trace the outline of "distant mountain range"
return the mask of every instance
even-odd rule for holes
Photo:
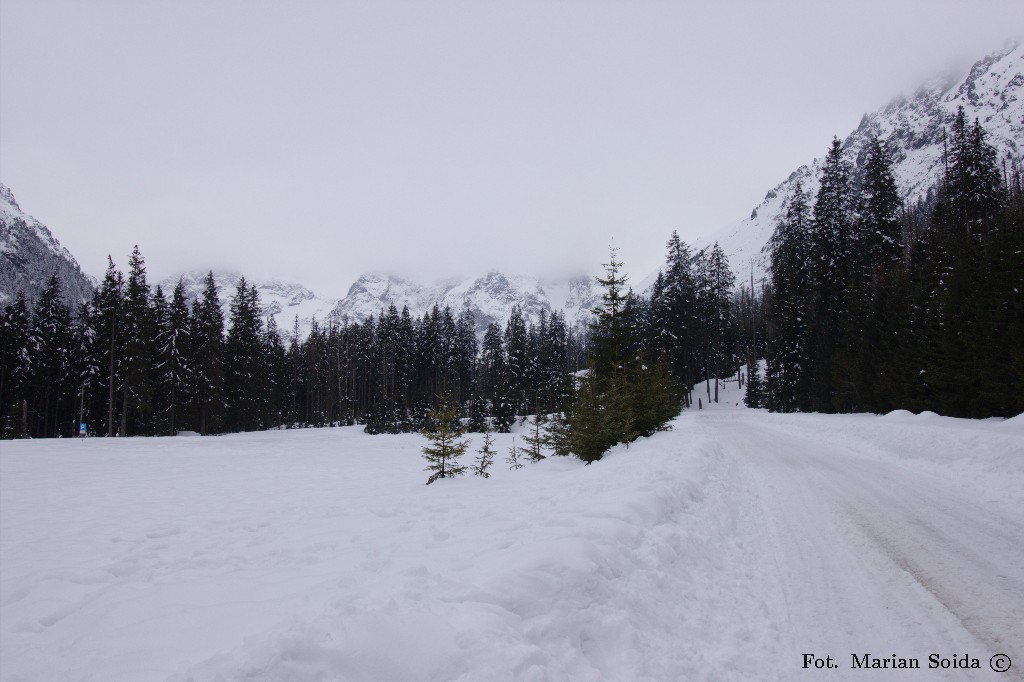
[[[857,128],[843,142],[857,174],[864,161],[867,142],[876,135],[885,141],[893,155],[897,183],[905,199],[912,202],[924,196],[940,177],[943,169],[943,135],[961,105],[970,119],[979,118],[1003,159],[1021,159],[1024,148],[1024,46],[1014,44],[979,61],[963,77],[928,81],[911,97],[899,97],[873,113],[865,115]],[[296,317],[303,337],[314,321],[361,321],[395,304],[400,310],[406,304],[413,315],[421,315],[434,305],[447,306],[457,313],[466,308],[474,313],[480,334],[491,321],[505,322],[514,304],[535,320],[541,312],[563,311],[570,325],[585,322],[601,296],[593,277],[569,277],[559,280],[542,280],[534,277],[493,271],[469,278],[426,282],[373,273],[361,275],[342,298],[321,297],[300,284],[278,280],[253,280],[261,295],[265,314],[274,314],[283,335],[291,334]],[[56,272],[65,283],[68,300],[81,301],[89,296],[95,282],[82,273],[74,258],[41,223],[22,212],[9,189],[0,184],[0,306],[22,290],[34,301],[51,273]],[[822,157],[798,168],[771,190],[747,218],[707,240],[721,243],[739,280],[745,282],[752,268],[759,279],[767,269],[767,255],[763,251],[785,202],[798,180],[812,196],[817,190]],[[240,277],[237,273],[220,272],[215,275],[226,312]],[[205,273],[182,274],[188,296],[193,298],[201,292]],[[161,282],[168,295],[179,278],[173,277]],[[639,291],[653,281],[653,276],[634,280]],[[831,140],[822,140],[821,149],[826,151]]]
[[[442,309],[447,306],[457,315],[467,308],[475,315],[477,333],[481,336],[490,322],[497,321],[503,324],[508,318],[514,305],[519,305],[527,316],[536,320],[542,311],[548,314],[556,310],[564,313],[569,326],[585,321],[600,297],[593,277],[579,277],[556,281],[544,281],[537,278],[493,271],[477,277],[429,282],[421,282],[384,274],[363,274],[351,286],[346,296],[340,299],[322,298],[298,284],[276,280],[246,280],[259,291],[265,315],[274,315],[282,334],[291,334],[297,318],[300,336],[306,336],[315,318],[320,324],[346,321],[361,322],[386,310],[393,304],[400,310],[407,305],[412,316],[421,316],[435,305]],[[240,278],[239,273],[214,273],[225,315]],[[203,291],[206,273],[192,272],[181,275],[187,297],[194,300]],[[169,296],[179,278],[173,276],[160,283]]]

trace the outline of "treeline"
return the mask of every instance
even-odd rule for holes
[[[969,123],[961,107],[947,139],[944,176],[924,201],[905,207],[898,194],[887,149],[877,138],[870,144],[860,178],[856,181],[839,139],[834,140],[826,158],[817,195],[811,198],[798,182],[770,241],[771,263],[763,301],[766,335],[767,376],[762,391],[758,377],[752,377],[750,401],[775,411],[886,412],[893,409],[932,410],[948,416],[969,417],[1012,416],[1024,411],[1024,200],[1020,168],[1002,166],[979,121]]]
[[[213,273],[208,275],[202,295],[188,302],[180,281],[168,298],[160,286],[149,289],[143,256],[134,249],[126,278],[110,260],[104,280],[91,300],[72,313],[62,302],[61,283],[53,276],[32,311],[22,295],[4,308],[0,317],[0,429],[4,438],[77,436],[80,423],[87,423],[90,435],[164,435],[186,430],[209,434],[287,427],[364,424],[370,433],[420,430],[440,393],[450,393],[478,429],[489,415],[495,428],[506,432],[518,413],[564,410],[570,397],[572,373],[583,366],[585,339],[568,328],[561,312],[528,321],[517,306],[504,327],[492,322],[478,344],[474,315],[435,308],[418,318],[394,307],[362,322],[314,323],[308,336],[301,340],[297,324],[285,338],[272,317],[262,320],[258,291],[241,279],[232,296],[226,321]]]
[[[185,431],[213,434],[271,428],[361,424],[369,434],[417,431],[430,423],[428,413],[446,393],[469,429],[508,431],[518,415],[551,414],[567,429],[575,427],[574,452],[592,460],[612,445],[654,431],[693,399],[686,387],[705,380],[709,399],[717,399],[717,378],[735,373],[739,356],[733,278],[720,247],[693,253],[673,232],[664,269],[648,299],[629,291],[614,254],[603,283],[607,291],[590,328],[574,331],[557,312],[530,321],[517,306],[505,324],[491,323],[479,339],[473,314],[435,307],[419,318],[393,307],[362,322],[315,323],[304,340],[296,327],[284,335],[271,316],[263,320],[258,292],[242,278],[231,296],[227,317],[212,272],[197,300],[189,301],[180,282],[170,294],[148,285],[144,259],[136,247],[125,276],[110,259],[104,279],[91,300],[72,311],[62,301],[61,282],[53,276],[32,310],[21,295],[0,312],[0,431],[5,438],[74,436],[86,422],[89,435],[165,435]]]

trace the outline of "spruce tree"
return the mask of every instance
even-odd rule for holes
[[[901,220],[902,202],[895,182],[890,155],[879,139],[875,136],[870,142],[859,199],[859,207],[855,229],[854,242],[851,249],[852,261],[851,279],[856,282],[867,282],[883,262],[896,263],[902,259],[904,251]]]
[[[199,431],[203,436],[220,430],[224,404],[224,323],[216,281],[211,270],[207,275],[201,297],[194,302],[192,311],[191,360],[194,381],[193,396],[199,422]]]
[[[526,413],[528,387],[529,379],[528,375],[529,367],[529,343],[526,324],[519,306],[514,304],[505,329],[504,344],[506,353],[505,370],[505,377],[507,396],[513,415]]]
[[[286,349],[281,338],[274,315],[267,315],[262,345],[264,382],[266,393],[264,425],[279,427],[287,421],[289,397],[287,388],[289,372]]]
[[[546,422],[544,415],[540,414],[539,410],[535,410],[535,414],[532,415],[529,431],[523,436],[527,446],[522,450],[531,462],[538,462],[547,458],[543,453],[545,448],[548,446],[547,433],[544,425]]]
[[[523,450],[515,445],[515,440],[513,436],[512,444],[505,461],[509,466],[510,470],[517,470],[525,467],[521,460],[521,456],[523,455]]]
[[[258,292],[242,277],[239,281],[230,305],[230,325],[225,343],[224,377],[225,401],[227,405],[229,428],[238,431],[249,431],[257,429],[262,425],[263,405],[266,395],[264,383],[266,375],[262,360],[262,326]]]
[[[770,323],[767,349],[766,406],[773,411],[790,412],[805,404],[812,359],[809,348],[808,318],[812,284],[811,269],[811,222],[810,211],[802,185],[799,180],[786,204],[785,212],[778,222],[768,246],[770,250],[770,285],[766,304]]]
[[[819,190],[814,203],[811,238],[811,259],[812,293],[808,302],[808,331],[809,355],[812,359],[809,375],[808,408],[819,411],[833,411],[832,396],[833,392],[831,362],[840,337],[839,321],[850,279],[853,259],[851,233],[854,220],[854,197],[849,163],[845,160],[842,143],[835,137],[823,165]]]
[[[125,291],[123,321],[122,372],[120,425],[118,431],[120,435],[128,435],[129,431],[140,434],[151,433],[151,411],[153,396],[152,372],[153,368],[152,346],[155,335],[155,322],[151,308],[150,291],[147,281],[144,260],[137,245],[128,261],[130,269]]]
[[[552,454],[556,456],[569,456],[572,452],[572,435],[568,412],[554,412],[545,424],[546,430],[546,441],[552,449]]]
[[[21,432],[21,403],[31,376],[31,366],[28,349],[29,345],[30,316],[24,292],[19,292],[15,299],[4,308],[0,326],[0,437],[9,438],[28,435]]]
[[[91,406],[96,402],[94,392],[102,389],[102,350],[99,345],[96,324],[96,315],[91,303],[81,303],[75,326],[74,335],[75,348],[73,361],[77,380],[77,422],[86,424],[87,433],[96,432],[96,424],[89,425],[92,420]]]
[[[180,278],[175,287],[165,316],[160,322],[157,340],[157,350],[160,384],[164,397],[166,431],[172,435],[178,431],[182,420],[185,405],[193,385],[192,367],[190,363],[191,353],[191,319],[182,281]]]
[[[94,297],[94,308],[96,312],[97,341],[102,353],[103,372],[106,388],[103,404],[105,420],[105,435],[109,437],[116,435],[116,425],[115,418],[119,412],[118,397],[123,374],[124,358],[123,348],[125,344],[126,326],[123,319],[125,302],[123,275],[116,267],[110,256],[108,256],[108,267],[100,287]]]
[[[748,367],[748,376],[746,389],[744,397],[744,404],[750,408],[757,408],[762,407],[763,401],[764,386],[760,371],[759,363],[756,361]]]
[[[428,410],[428,416],[433,426],[420,432],[430,443],[421,449],[428,464],[426,471],[433,472],[427,480],[428,485],[440,478],[452,478],[466,473],[466,467],[459,463],[459,459],[469,447],[470,441],[461,439],[465,432],[458,420],[458,412],[446,394],[440,394],[438,398],[438,405],[436,409]]]
[[[64,304],[61,284],[56,275],[52,275],[36,303],[28,341],[29,356],[33,389],[33,399],[30,404],[30,434],[45,437],[54,437],[60,435],[65,416],[70,419],[72,407],[65,394],[75,383],[71,370],[71,324],[70,313]],[[68,410],[68,414],[62,414],[62,408]]]
[[[484,478],[490,478],[489,468],[493,465],[495,452],[494,447],[494,438],[493,431],[490,426],[486,421],[486,425],[483,432],[483,442],[481,447],[478,451],[478,455],[473,468],[473,473]]]

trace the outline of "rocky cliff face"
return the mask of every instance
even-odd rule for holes
[[[47,227],[22,211],[9,188],[0,183],[0,305],[5,305],[16,297],[19,292],[24,293],[31,304],[39,296],[51,275],[56,274],[63,284],[66,301],[75,306],[91,297],[96,284],[83,273],[74,257],[53,236]]]
[[[880,109],[864,116],[859,126],[842,141],[856,175],[865,161],[867,144],[875,135],[884,141],[892,154],[897,184],[904,198],[911,203],[923,197],[942,176],[944,131],[949,128],[959,107],[963,106],[970,121],[978,118],[989,135],[988,141],[999,150],[1002,160],[1020,160],[1024,154],[1024,45],[1012,45],[979,61],[960,79],[936,79],[925,84],[911,97],[899,97]],[[752,266],[757,278],[767,270],[767,255],[762,251],[773,231],[778,218],[797,181],[802,182],[806,193],[816,195],[823,156],[797,169],[768,192],[763,202],[755,207],[747,219],[715,236],[726,252],[739,279],[747,278]],[[822,139],[822,151],[827,150],[830,141]]]

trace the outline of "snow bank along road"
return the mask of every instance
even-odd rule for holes
[[[328,429],[203,438],[4,442],[0,446],[0,673],[3,682],[45,681],[518,680],[1016,680],[1024,669],[1024,425],[1021,420],[973,422],[924,415],[854,416],[774,415],[735,407],[732,391],[723,404],[678,418],[674,430],[614,452],[594,466],[556,458],[510,473],[500,459],[492,479],[468,478],[425,486],[417,436],[367,436],[356,429]],[[851,669],[853,655],[864,663],[920,663],[918,670]],[[978,659],[980,669],[928,668],[931,654],[958,664]],[[992,672],[989,659],[1002,652],[1013,662],[1007,673]],[[512,437],[499,437],[503,455]]]

